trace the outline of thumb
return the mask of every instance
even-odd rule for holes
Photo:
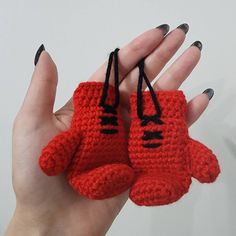
[[[55,64],[49,54],[45,49],[43,45],[41,45],[36,54],[35,59],[35,63],[36,65],[32,77],[31,81],[20,112],[35,118],[39,119],[48,117],[52,115],[55,98],[58,79],[57,69]]]

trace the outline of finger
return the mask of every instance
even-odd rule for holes
[[[193,70],[194,68],[197,64],[200,58],[202,46],[201,42],[197,41],[196,41],[168,68],[154,85],[154,89],[157,90],[174,90],[179,88],[180,86]]]
[[[184,41],[189,28],[190,27],[186,24],[182,24],[172,31],[158,47],[145,59],[145,72],[150,80],[153,80],[160,72],[164,67],[169,60],[170,60],[180,47],[183,43]]]
[[[43,117],[52,115],[56,92],[57,83],[58,79],[57,70],[56,66],[49,54],[49,53],[44,50],[42,50],[40,56],[37,50],[36,57],[39,57],[32,76],[31,82],[26,95],[22,106],[21,111],[33,117],[41,118]]]
[[[214,94],[214,90],[212,89],[206,89],[203,93],[195,97],[189,102],[188,101],[187,110],[187,122],[188,126],[191,126],[194,122],[198,121],[197,120],[202,114],[207,107],[210,101]]]
[[[65,124],[68,129],[71,122],[74,111],[73,103],[72,98],[66,103],[66,104],[54,113],[55,117],[64,124]]]
[[[169,26],[165,24],[163,25],[157,27],[157,28],[149,30],[139,36],[122,48],[120,49],[119,54],[119,77],[120,81],[124,78],[129,71],[133,69],[141,58],[145,57],[153,51],[161,42],[164,38],[165,34],[169,31]],[[104,81],[107,66],[107,62],[105,62],[91,77],[89,80],[92,81]],[[110,79],[110,83],[113,84],[113,79]],[[113,73],[111,73],[111,78],[113,77]]]
[[[176,52],[182,44],[184,42],[185,36],[188,31],[188,25],[186,24],[182,24],[174,30],[168,35],[165,38],[160,45],[158,45],[156,49],[150,54],[146,57],[145,62],[145,72],[147,75],[150,81],[152,81],[159,73]],[[132,70],[122,82],[120,86],[120,90],[122,91],[122,98],[124,103],[126,103],[127,99],[129,99],[130,94],[137,89],[137,79],[139,75],[139,71],[137,67],[136,68]],[[147,84],[143,83],[143,88],[145,88]]]

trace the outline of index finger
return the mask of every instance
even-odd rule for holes
[[[165,24],[164,24],[152,29],[151,29],[143,33],[134,39],[125,46],[119,50],[119,77],[120,83],[124,77],[133,69],[141,58],[145,57],[151,53],[162,41],[169,30],[169,25]],[[106,71],[107,63],[106,61],[90,78],[89,81],[97,81],[101,82],[104,81]],[[111,73],[111,76],[113,76],[113,73]],[[110,83],[112,84],[112,78]]]

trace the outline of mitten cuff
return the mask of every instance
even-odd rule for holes
[[[73,95],[73,100],[74,106],[75,108],[87,106],[98,106],[100,103],[103,91],[104,86],[104,82],[81,82],[75,91]],[[106,102],[107,104],[111,105],[114,103],[115,97],[115,90],[113,86],[109,85]]]
[[[162,114],[161,117],[164,118],[181,118],[186,115],[187,103],[183,91],[177,90],[175,91],[156,91],[155,94],[156,96],[161,109]],[[150,116],[156,114],[155,107],[154,109],[154,104],[149,91],[143,91],[142,93],[143,105],[143,113],[146,115]],[[137,93],[133,93],[131,96],[130,101],[131,104],[132,118],[135,118],[137,115]]]

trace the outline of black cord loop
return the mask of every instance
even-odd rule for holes
[[[118,58],[118,54],[119,48],[117,48],[112,52],[111,52],[109,56],[107,69],[105,79],[103,90],[101,98],[99,105],[103,107],[103,113],[112,114],[112,116],[100,116],[101,122],[100,120],[100,124],[103,126],[110,125],[114,126],[118,126],[118,121],[116,116],[114,116],[118,114],[117,113],[116,107],[117,108],[119,104],[120,95],[119,90],[119,77]],[[114,60],[114,78],[115,96],[115,100],[113,105],[106,104],[106,100],[108,95],[109,83],[112,66],[113,62],[113,58]],[[118,133],[118,129],[114,128],[115,129],[108,128],[110,129],[101,129],[101,133],[106,134],[110,134],[110,135]]]
[[[108,63],[105,79],[103,90],[102,97],[101,96],[100,106],[103,106],[105,110],[107,108],[109,111],[109,108],[108,107],[113,108],[117,108],[119,104],[119,100],[120,96],[119,91],[119,77],[118,58],[118,54],[119,48],[117,48],[112,52],[110,53]],[[114,57],[114,78],[115,96],[115,101],[113,105],[112,106],[105,103],[108,94],[110,75],[112,67],[113,59]]]
[[[161,108],[155,93],[147,76],[144,70],[144,59],[142,59],[138,64],[139,72],[139,76],[137,88],[137,114],[139,118],[141,121],[141,126],[145,126],[150,122],[154,122],[152,123],[163,125],[163,120],[162,122],[161,117],[162,113]],[[143,112],[143,97],[142,88],[143,80],[144,80],[148,87],[150,92],[151,98],[153,102],[156,112],[156,114],[152,115],[144,115]],[[144,141],[151,140],[160,140],[164,138],[161,130],[157,131],[149,131],[145,130],[143,135],[142,138]],[[144,142],[143,147],[148,148],[157,148],[161,146],[163,144],[160,142],[153,142],[151,143],[145,143]]]
[[[137,112],[138,116],[142,121],[141,125],[143,126],[148,124],[148,122],[153,122],[157,124],[163,124],[163,123],[160,118],[161,118],[161,108],[158,102],[156,95],[144,70],[144,58],[138,63],[139,71],[139,78],[137,88]],[[148,116],[143,114],[143,100],[142,89],[143,79],[147,85],[147,86],[149,89],[151,97],[153,101],[156,112],[156,114],[152,116]]]

